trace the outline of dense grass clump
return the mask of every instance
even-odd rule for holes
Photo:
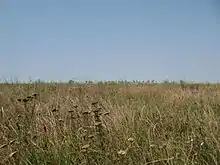
[[[154,165],[216,165],[220,164],[220,86],[216,85],[204,84],[191,85],[187,84],[163,84],[137,83],[132,83],[65,84],[51,83],[15,84],[0,84],[0,164],[33,165],[68,165],[72,164],[99,165],[145,165],[149,164]]]

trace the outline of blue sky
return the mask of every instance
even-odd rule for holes
[[[20,80],[26,80],[39,78],[43,80],[68,80],[74,78],[80,80],[84,80],[88,79],[93,80],[154,80],[159,81],[164,80],[168,77],[169,80],[202,81],[220,81],[220,6],[217,0],[101,0],[58,0],[40,0],[36,1],[26,0],[1,0],[0,5],[0,73],[1,78],[17,78]]]

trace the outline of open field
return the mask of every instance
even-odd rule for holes
[[[19,164],[30,165],[67,165],[74,164],[78,165],[82,164],[89,165],[161,165],[220,165],[220,85],[214,85],[207,84],[182,86],[178,84],[141,84],[129,83],[125,84],[121,83],[85,84],[74,84],[36,83],[34,84],[0,84],[0,164],[5,165]]]

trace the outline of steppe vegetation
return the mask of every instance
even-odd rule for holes
[[[164,84],[150,83],[106,82],[81,84],[77,83],[49,83],[37,82],[26,84],[18,83],[10,84],[8,83],[0,84],[0,164],[5,165],[79,165],[83,164],[88,165],[187,165],[220,165],[220,86],[217,84],[194,84],[162,83]]]

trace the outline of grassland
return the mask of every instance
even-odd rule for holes
[[[14,84],[6,84],[0,84],[0,164],[5,165],[21,164],[24,165],[68,165],[72,164],[99,165],[186,165],[220,165],[220,86],[207,84],[194,85],[164,84],[107,83],[91,84],[58,84],[54,83]]]

